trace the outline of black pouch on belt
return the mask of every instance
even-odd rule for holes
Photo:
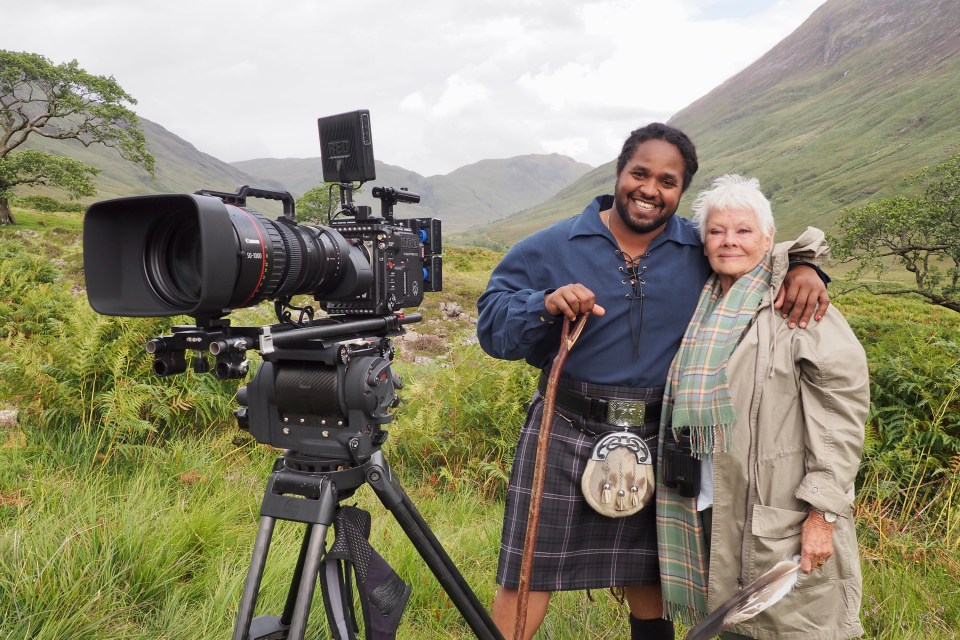
[[[692,455],[689,428],[684,428],[680,432],[678,437],[672,437],[668,434],[665,439],[662,459],[664,484],[668,487],[676,489],[682,497],[695,498],[699,495],[701,480],[701,461]]]

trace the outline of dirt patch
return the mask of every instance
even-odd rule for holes
[[[24,496],[20,490],[10,493],[0,492],[0,506],[16,506],[18,507],[27,505],[30,501],[27,497]]]

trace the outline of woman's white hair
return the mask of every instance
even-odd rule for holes
[[[772,239],[775,231],[775,226],[770,201],[761,193],[759,181],[755,178],[747,178],[733,173],[713,179],[710,189],[699,193],[693,205],[693,220],[699,231],[701,240],[705,240],[706,228],[710,213],[728,209],[754,212],[759,226],[765,236]]]

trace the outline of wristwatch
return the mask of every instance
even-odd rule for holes
[[[827,511],[815,510],[814,511],[820,514],[823,518],[826,523],[835,523],[839,516],[835,513]]]

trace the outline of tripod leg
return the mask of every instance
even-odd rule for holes
[[[251,562],[248,572],[238,614],[233,640],[247,640],[260,585],[270,545],[275,522],[274,518],[267,516],[263,516],[259,525]]]
[[[303,640],[314,594],[327,530],[327,525],[316,524],[310,527],[307,534],[308,538],[306,553],[304,557],[303,571],[300,577],[296,601],[290,621],[290,625],[287,640]]]
[[[482,640],[504,640],[489,615],[418,511],[393,475],[379,451],[372,460],[372,464],[367,473],[367,480],[383,504],[394,516],[430,569],[477,637]]]
[[[297,595],[302,578],[304,564],[307,556],[313,528],[313,524],[306,524],[299,554],[290,586],[284,610],[280,621],[285,625],[289,626],[297,599]]]

